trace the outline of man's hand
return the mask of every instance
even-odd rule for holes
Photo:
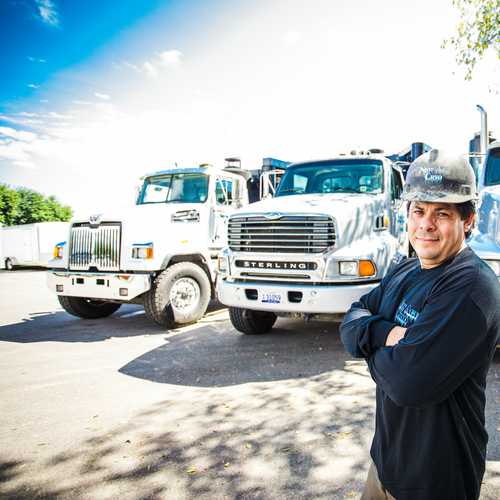
[[[386,346],[393,346],[399,343],[399,342],[404,336],[407,329],[399,326],[395,326],[389,333],[386,339],[385,347]]]

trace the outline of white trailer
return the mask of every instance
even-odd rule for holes
[[[53,257],[53,251],[54,247],[57,243],[65,240],[69,227],[69,223],[65,222],[42,222],[40,223],[28,224],[5,227],[1,227],[1,240],[0,238],[2,264],[7,270],[11,270],[16,266],[34,266],[47,267],[49,262]]]

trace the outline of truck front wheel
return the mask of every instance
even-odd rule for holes
[[[229,314],[232,325],[239,331],[245,334],[249,334],[251,335],[268,333],[272,328],[277,318],[275,314],[271,312],[249,310],[233,307],[229,307]]]
[[[180,262],[169,267],[156,277],[150,290],[146,294],[144,300],[145,311],[149,318],[161,326],[168,328],[173,328],[197,321],[202,318],[206,311],[211,297],[211,285],[205,270],[195,263],[189,262]]]
[[[13,270],[14,266],[12,260],[9,258],[8,257],[5,261],[5,269],[11,271]]]
[[[106,317],[117,311],[121,306],[121,304],[107,302],[85,298],[68,296],[60,296],[59,294],[58,298],[61,305],[65,311],[74,316],[86,319],[96,319]]]

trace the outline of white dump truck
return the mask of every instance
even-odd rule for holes
[[[215,266],[218,252],[227,244],[227,218],[236,209],[249,203],[250,174],[236,167],[222,169],[206,165],[194,168],[178,168],[160,171],[145,176],[135,206],[126,214],[95,214],[86,219],[73,220],[66,241],[57,246],[48,276],[48,287],[56,293],[63,308],[70,314],[84,318],[98,318],[110,315],[124,303],[143,303],[147,315],[155,322],[168,328],[195,321],[202,317],[214,293]],[[258,190],[258,182],[254,183],[253,191]]]
[[[0,228],[0,254],[3,265],[7,270],[12,270],[16,267],[21,266],[28,266],[47,267],[53,256],[53,250],[55,245],[59,242],[65,239],[69,228],[69,222],[46,222],[9,226]]]
[[[244,334],[258,334],[270,331],[278,316],[313,318],[337,318],[348,310],[352,302],[373,288],[382,278],[398,253],[407,253],[406,208],[401,199],[404,180],[400,166],[382,154],[354,153],[326,160],[295,163],[286,168],[274,198],[261,201],[239,210],[229,217],[228,230],[228,243],[219,256],[217,290],[219,300],[229,307],[230,319],[235,328]]]

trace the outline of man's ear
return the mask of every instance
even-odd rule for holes
[[[464,228],[466,231],[470,231],[474,226],[475,218],[476,213],[471,213],[464,221]]]

